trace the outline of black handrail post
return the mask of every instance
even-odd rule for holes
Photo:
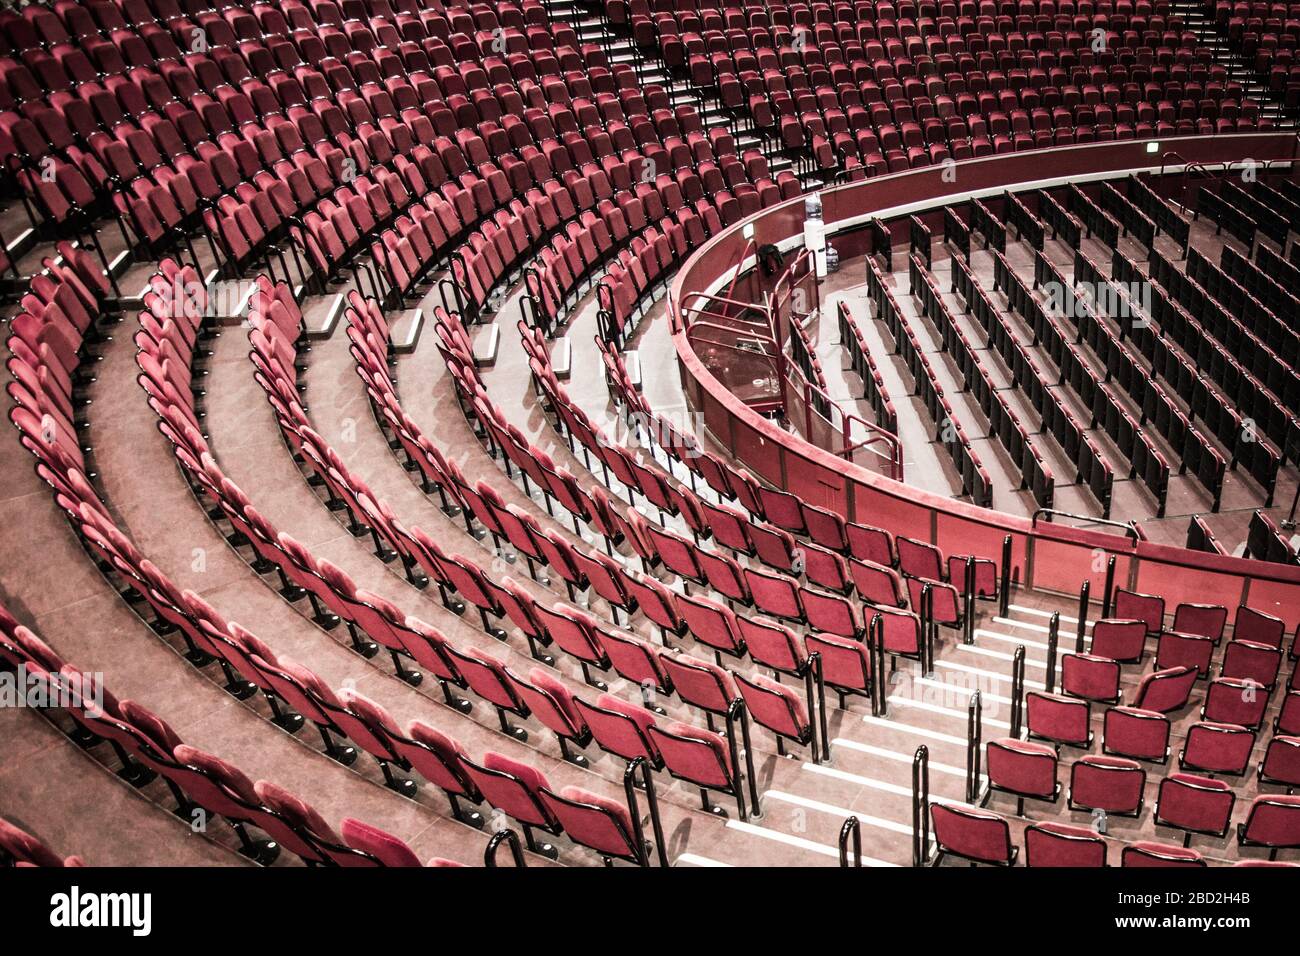
[[[1012,551],[1012,539],[1010,535],[1006,535],[1003,541],[1001,574],[999,592],[999,616],[1006,617],[1009,611]]]
[[[925,584],[922,591],[922,612],[921,621],[923,642],[921,652],[922,676],[929,678],[933,676],[934,633],[936,627],[933,620],[933,593],[929,584]]]
[[[853,867],[861,867],[861,826],[858,817],[850,815],[844,822],[841,828],[838,841],[840,866],[845,869],[850,867],[848,856],[848,842],[851,836],[853,844]]]
[[[1059,611],[1053,613],[1049,623],[1048,645],[1046,667],[1046,689],[1048,693],[1054,693],[1056,681],[1056,662],[1059,637],[1060,615]]]
[[[968,645],[974,642],[976,595],[976,566],[974,556],[968,556],[965,567],[963,623],[963,642]]]
[[[1091,585],[1090,581],[1085,580],[1081,586],[1079,603],[1076,648],[1076,653],[1084,653],[1085,633],[1089,607]]]
[[[883,619],[880,613],[875,613],[868,628],[868,656],[871,668],[871,701],[873,717],[884,717],[887,711],[886,696],[884,691],[886,678],[884,672],[883,631]]]
[[[929,794],[928,771],[928,749],[924,744],[917,748],[914,756],[912,777],[913,841],[913,868],[927,865],[929,858]]]
[[[972,695],[968,709],[968,728],[966,802],[975,806],[978,800],[982,741],[982,707],[981,694],[978,690]]]
[[[808,656],[804,669],[804,673],[810,723],[813,727],[811,750],[814,762],[830,762],[830,753],[824,679],[820,653],[814,652]],[[820,750],[818,744],[818,734],[821,740]],[[867,653],[870,657],[870,646]]]
[[[1022,733],[1025,683],[1025,648],[1024,644],[1018,644],[1013,656],[1012,683],[1012,699],[1010,727],[1011,735],[1014,739],[1019,739]]]
[[[648,847],[644,837],[636,791],[635,777],[640,773],[645,794],[654,838],[654,845],[661,869],[669,866],[655,787],[649,764],[644,757],[635,757],[627,766],[624,776],[624,785],[641,867],[650,867]]]
[[[1116,555],[1110,555],[1107,564],[1101,618],[1105,619],[1110,617],[1113,595],[1116,564]]]
[[[493,834],[485,849],[484,858],[485,867],[497,868],[496,854],[500,845],[504,842],[509,844],[516,868],[525,868],[527,864],[523,854],[519,838],[516,832],[509,828],[505,828]]]
[[[732,772],[735,779],[733,780],[734,794],[737,802],[740,821],[746,821],[748,817],[741,778],[739,746],[737,739],[737,723],[740,715],[743,711],[743,702],[742,698],[736,698],[729,707],[726,714],[726,720],[727,730],[726,735]]]
[[[733,707],[738,703],[741,728],[745,752],[746,771],[751,799],[751,818],[762,816],[762,808],[758,789],[753,757],[753,749],[751,741],[749,718],[743,699],[738,698]]]

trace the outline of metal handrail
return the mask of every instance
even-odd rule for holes
[[[1087,622],[1090,597],[1091,583],[1088,579],[1082,582],[1080,590],[1076,645],[1076,653],[1083,653],[1085,649],[1085,634]]]
[[[1058,650],[1060,619],[1060,611],[1054,611],[1049,622],[1046,668],[1046,692],[1051,693],[1055,692],[1056,678],[1056,662]]]
[[[726,716],[727,726],[727,738],[733,773],[736,777],[734,784],[739,813],[742,821],[761,816],[761,805],[754,766],[748,713],[743,698],[737,697],[728,708]],[[750,806],[747,811],[740,778],[741,774],[739,765],[740,755],[738,751],[739,745],[736,732],[737,724],[740,731],[740,738],[744,745],[745,775],[750,798]]]
[[[1012,682],[1012,695],[1010,721],[1010,728],[1011,736],[1015,739],[1019,739],[1022,733],[1024,709],[1025,679],[1025,658],[1026,650],[1024,644],[1018,644],[1013,655]]]
[[[803,671],[810,725],[815,728],[811,744],[811,750],[815,762],[828,762],[830,758],[824,675],[821,654],[813,651],[804,662]],[[817,735],[820,734],[820,751]]]
[[[1126,536],[1131,536],[1135,543],[1142,539],[1141,531],[1132,520],[1124,522],[1074,513],[1052,508],[1040,507],[1035,510],[1031,517],[1031,527],[1036,525],[1040,515],[1057,515],[1095,524],[1103,524],[1124,529]]]
[[[973,805],[978,804],[979,794],[979,779],[981,770],[982,746],[982,707],[981,692],[976,690],[971,697],[968,708],[967,770],[966,777],[966,802]]]
[[[1001,574],[999,582],[999,616],[1006,617],[1009,611],[1012,553],[1012,535],[1005,535],[1003,541]]]
[[[654,838],[654,846],[661,868],[669,867],[655,784],[647,760],[639,755],[629,762],[624,774],[624,788],[638,853],[640,867],[650,867],[649,846],[645,840],[636,791],[636,775],[640,773],[645,794]]]
[[[858,816],[850,815],[844,822],[841,828],[838,840],[840,867],[844,868],[855,867],[861,867],[861,825]],[[853,863],[849,864],[848,843],[851,837],[853,845]]]
[[[965,565],[963,600],[963,643],[969,645],[974,643],[976,594],[976,566],[974,556],[968,556]]]
[[[912,777],[913,843],[913,867],[919,867],[927,864],[929,860],[929,792],[928,749],[924,744],[917,748],[914,756]]]
[[[523,868],[527,866],[518,834],[510,828],[505,828],[494,833],[486,846],[484,854],[484,863],[486,867],[497,868],[496,855],[500,846],[503,842],[508,844],[516,867]]]
[[[883,616],[879,613],[875,613],[868,627],[867,642],[871,673],[871,697],[872,713],[874,717],[884,717],[887,713],[887,704],[886,681],[884,669],[883,626]]]
[[[1105,580],[1101,615],[1102,619],[1109,618],[1112,605],[1116,564],[1116,556],[1110,555],[1108,559]]]
[[[922,660],[922,675],[928,678],[933,676],[934,642],[938,625],[934,621],[934,613],[933,606],[934,600],[932,588],[929,584],[925,584],[922,589],[921,602],[921,618],[922,640],[921,654]]]

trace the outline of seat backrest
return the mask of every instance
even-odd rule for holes
[[[1162,713],[1170,713],[1179,709],[1186,705],[1197,676],[1196,667],[1184,666],[1154,671],[1143,678],[1135,695],[1132,706]]]
[[[348,846],[369,855],[378,861],[381,866],[390,867],[419,867],[423,864],[407,844],[391,834],[377,827],[349,817],[342,820],[340,824],[341,835]]]
[[[1171,722],[1163,715],[1152,711],[1116,705],[1105,712],[1103,728],[1103,746],[1106,753],[1138,759],[1162,762],[1168,757]]]
[[[1116,660],[1087,654],[1067,654],[1062,657],[1061,672],[1061,688],[1067,694],[1089,700],[1111,701],[1118,699],[1120,680],[1120,665]]]
[[[480,792],[490,805],[524,824],[552,828],[556,822],[554,815],[540,800],[540,791],[550,789],[545,777],[535,768],[493,752],[486,752],[481,765],[462,757],[462,764]]]
[[[734,775],[726,743],[719,734],[680,723],[671,723],[665,726],[653,725],[648,730],[650,738],[662,755],[665,766],[672,775],[703,787],[731,791],[734,785]]]
[[[1133,620],[1106,619],[1098,620],[1093,626],[1091,644],[1088,651],[1094,655],[1120,661],[1137,661],[1142,655],[1146,638],[1146,626],[1143,621]]]
[[[1127,845],[1123,850],[1121,856],[1121,866],[1126,867],[1202,867],[1206,865],[1199,852],[1193,849],[1147,841],[1141,841]]]
[[[1245,772],[1255,741],[1255,733],[1241,726],[1204,721],[1192,725],[1188,730],[1186,742],[1180,761],[1182,766],[1210,773],[1240,774]]]
[[[1227,610],[1224,606],[1186,603],[1182,603],[1176,607],[1172,629],[1176,631],[1210,637],[1217,642],[1222,636],[1227,618]]]
[[[655,723],[655,716],[650,711],[608,694],[602,694],[594,705],[580,698],[575,698],[575,706],[599,747],[630,761],[642,756],[657,767],[661,761],[657,749],[648,737],[648,728]]]
[[[1064,743],[1084,745],[1091,739],[1090,722],[1090,705],[1087,701],[1042,692],[1032,691],[1026,694],[1026,725],[1031,735]]]
[[[1285,627],[1283,620],[1241,604],[1237,609],[1233,630],[1233,640],[1247,640],[1266,645],[1280,647],[1284,639]]]
[[[1186,830],[1220,837],[1227,832],[1235,799],[1233,790],[1223,781],[1186,773],[1174,773],[1163,779],[1159,787],[1154,818],[1158,823]]]
[[[1290,848],[1300,847],[1300,795],[1263,795],[1255,797],[1241,833],[1241,843]]]
[[[570,839],[605,856],[639,862],[640,856],[636,844],[631,817],[626,807],[612,800],[575,786],[570,786],[557,793],[547,790],[540,791],[541,800],[559,822]]]
[[[1138,813],[1142,803],[1146,773],[1137,762],[1126,758],[1085,755],[1072,765],[1070,801],[1072,806],[1130,815]]]
[[[990,811],[936,802],[931,805],[931,818],[936,842],[940,850],[970,860],[1000,865],[1011,865],[1014,859],[1009,826],[1004,818]]]
[[[1145,622],[1150,636],[1158,635],[1163,629],[1164,597],[1149,595],[1117,587],[1112,612],[1114,617],[1124,619],[1137,619]]]
[[[1053,799],[1057,789],[1057,756],[1055,748],[1051,746],[1012,738],[1003,738],[987,743],[987,769],[990,785],[1022,795]]]
[[[1106,865],[1107,844],[1095,831],[1081,827],[1052,822],[1030,824],[1024,831],[1025,865],[1032,867],[1102,867]]]

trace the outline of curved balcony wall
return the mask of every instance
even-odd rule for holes
[[[771,243],[786,251],[802,243],[803,197],[764,210],[709,241],[683,264],[670,289],[669,312],[683,389],[713,438],[764,480],[851,519],[931,542],[946,552],[1000,556],[1004,535],[1012,535],[1012,577],[1018,586],[1073,593],[1087,577],[1094,596],[1101,597],[1108,554],[1116,555],[1116,584],[1165,597],[1168,610],[1181,602],[1216,603],[1232,608],[1245,603],[1283,618],[1290,630],[1300,625],[1300,568],[1192,551],[1104,531],[1080,528],[998,512],[910,487],[851,463],[784,430],[746,406],[711,375],[692,350],[679,318],[682,301],[695,293],[713,294],[754,265],[752,258],[735,265],[745,252],[751,231],[756,246]],[[916,213],[940,229],[941,208],[946,202],[1000,195],[1005,190],[1049,188],[1149,172],[1176,201],[1184,188],[1190,196],[1200,175],[1243,167],[1249,161],[1266,170],[1288,170],[1299,149],[1292,133],[1253,133],[1218,136],[1108,142],[1007,154],[876,177],[823,191],[824,220],[847,269],[872,249],[868,226],[873,219],[887,225]]]

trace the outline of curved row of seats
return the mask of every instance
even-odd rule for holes
[[[200,810],[227,821],[239,840],[242,853],[262,864],[272,864],[284,847],[310,865],[385,866],[389,845],[405,846],[389,833],[351,818],[343,819],[337,832],[314,809],[292,793],[266,780],[252,781],[234,765],[188,745],[167,722],[137,702],[116,699],[107,688],[100,688],[102,702],[93,704],[80,694],[63,695],[51,692],[51,699],[65,700],[64,712],[70,720],[69,734],[80,733],[83,745],[108,744],[120,763],[119,774],[136,788],[162,778],[177,803],[177,812],[186,819],[197,819]],[[7,667],[24,668],[29,680],[43,681],[50,687],[84,688],[86,676],[0,607],[0,659]],[[83,865],[77,856],[61,862],[38,843],[0,820],[0,857],[7,854],[20,865]],[[247,830],[251,826],[271,839],[255,839]],[[428,865],[460,865],[438,858]]]
[[[1029,5],[1030,15],[958,17],[956,8],[895,20],[892,4],[877,4],[870,18],[857,18],[849,5],[821,5],[816,13],[801,5],[770,5],[757,11],[722,5],[697,11],[623,0],[608,0],[603,9],[610,21],[628,28],[639,46],[659,49],[669,67],[687,75],[695,87],[716,89],[725,108],[747,110],[760,127],[777,127],[787,149],[810,149],[821,168],[849,167],[875,173],[1019,149],[1087,141],[1250,129],[1259,125],[1257,105],[1241,99],[1242,91],[1191,34],[1163,28],[1163,18],[1117,17],[1115,22],[1052,15],[1056,4]],[[1035,5],[1048,14],[1034,21]]]

